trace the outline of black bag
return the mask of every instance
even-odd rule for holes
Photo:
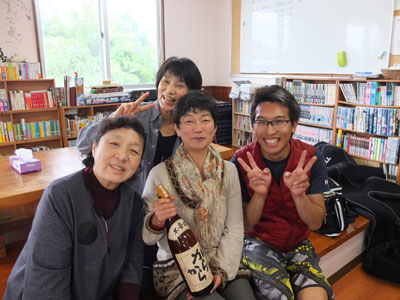
[[[343,195],[347,200],[350,208],[359,214],[367,217],[370,221],[370,225],[368,229],[366,249],[367,253],[363,261],[363,267],[369,274],[389,281],[400,282],[400,186],[394,183],[385,180],[383,171],[379,168],[357,165],[351,157],[340,148],[335,146],[324,143],[319,143],[314,146],[321,151],[327,164],[328,172],[328,176],[336,181],[343,189]]]
[[[313,146],[321,152],[324,158],[326,164],[329,170],[331,166],[332,167],[338,166],[341,165],[356,165],[356,163],[354,159],[342,148],[325,142],[319,142]]]
[[[337,237],[342,232],[347,229],[348,226],[346,204],[346,199],[337,193],[325,192],[324,195],[324,199],[326,210],[326,214],[322,225],[320,229],[315,231],[328,237]]]
[[[356,186],[350,187],[355,182],[349,181],[348,177],[341,173],[341,183],[347,187],[342,190],[352,209],[370,219],[371,222],[368,230],[367,241],[367,253],[363,261],[363,267],[369,274],[389,281],[400,282],[400,190],[400,186],[377,177],[370,177],[361,184]]]
[[[365,257],[362,266],[365,271],[371,275],[390,281],[396,282],[400,282],[400,240],[393,240],[395,241],[385,242],[380,244],[374,247],[372,247]]]
[[[370,219],[371,223],[368,231],[367,240],[367,251],[371,247],[400,237],[400,186],[377,177],[370,177],[359,185],[354,185],[345,174],[340,174],[340,183],[343,187],[343,194],[349,202],[350,207],[358,213]]]
[[[349,223],[349,219],[355,216],[354,212],[350,211],[347,200],[342,194],[342,187],[336,182],[330,178],[329,179],[330,190],[324,193],[324,199],[326,210],[326,214],[322,225],[320,229],[315,231],[328,237],[337,237],[342,232],[346,230]]]

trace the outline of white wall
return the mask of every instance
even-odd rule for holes
[[[173,56],[187,57],[193,60],[199,68],[203,77],[203,85],[225,86],[229,86],[233,85],[233,80],[242,80],[247,79],[256,84],[270,84],[275,82],[275,76],[269,75],[254,76],[230,75],[231,61],[231,33],[232,15],[231,0],[164,0],[165,18],[165,45],[166,57]]]
[[[214,85],[215,79],[215,65],[216,57],[215,45],[217,37],[215,30],[215,20],[221,11],[216,9],[218,2],[230,2],[230,0],[164,0],[164,7],[165,29],[165,58],[172,56],[187,57],[194,61],[201,71],[203,78],[203,85]]]
[[[173,55],[182,56],[186,56],[192,59],[198,66],[203,76],[204,85],[227,86],[231,86],[233,80],[242,80],[247,79],[256,84],[271,84],[275,82],[275,76],[269,75],[231,75],[230,70],[231,62],[230,58],[231,46],[231,24],[232,20],[231,5],[231,0],[164,0],[165,12],[165,24],[166,58]],[[400,9],[400,0],[395,0],[395,9]]]
[[[231,9],[231,0],[164,0],[165,16],[165,39],[166,57],[175,55],[188,57],[194,61],[198,66],[203,76],[203,85],[229,86],[233,85],[232,80],[239,80],[248,79],[257,84],[265,84],[274,82],[274,76],[268,75],[252,76],[234,75],[230,75],[231,24],[232,18]],[[25,35],[33,38],[31,40],[25,38],[24,43],[30,44],[25,48],[36,51],[36,42],[33,34],[24,29]],[[0,33],[0,43],[4,50],[8,47],[5,44],[7,37]],[[13,3],[13,0],[0,0],[1,9],[6,3]],[[396,0],[396,9],[400,9],[400,0]],[[7,50],[6,54],[10,56],[15,52]],[[36,58],[30,58],[31,61],[36,61]],[[33,26],[29,26],[29,30],[33,30]],[[32,3],[27,0],[22,1]]]

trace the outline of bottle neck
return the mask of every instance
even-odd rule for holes
[[[180,219],[181,219],[179,215],[177,213],[175,216],[171,217],[166,220],[166,225],[168,229],[174,222],[175,222]]]

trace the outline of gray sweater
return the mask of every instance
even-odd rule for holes
[[[141,234],[143,223],[143,200],[134,191],[129,183],[122,183],[120,187],[120,200],[118,206],[111,217],[106,220],[97,215],[91,195],[84,182],[84,176],[82,170],[57,180],[47,187],[38,206],[30,233],[26,244],[17,260],[9,277],[3,300],[27,299],[32,300],[58,299],[56,300],[72,299],[76,300],[107,299],[119,282],[141,284],[143,253],[143,242]]]

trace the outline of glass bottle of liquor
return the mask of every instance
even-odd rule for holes
[[[199,244],[195,236],[190,228],[183,219],[177,214],[176,215],[167,219],[166,223],[168,242],[171,252],[175,260],[182,277],[183,277],[190,292],[194,296],[201,296],[209,293],[213,286],[213,275],[208,265],[207,261],[202,252]],[[161,184],[157,188],[158,195],[162,198],[169,198],[169,193]]]

